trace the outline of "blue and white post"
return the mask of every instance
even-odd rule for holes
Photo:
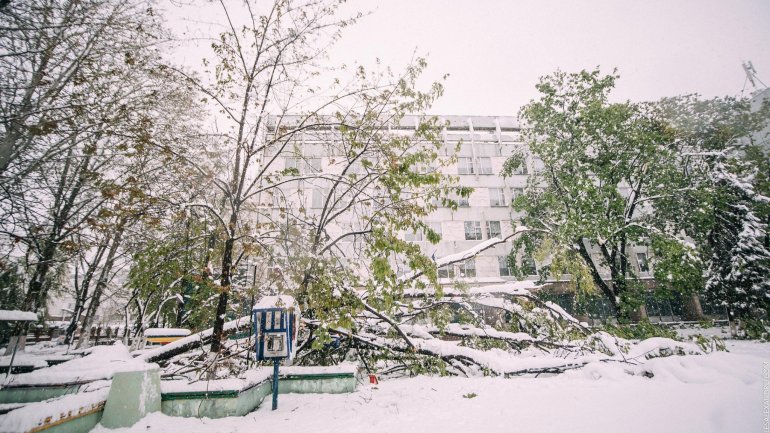
[[[297,302],[290,296],[283,295],[262,297],[255,305],[252,312],[254,328],[256,361],[273,360],[272,405],[272,411],[277,409],[279,365],[282,359],[291,362],[295,354],[297,333],[299,324],[300,312]]]
[[[278,383],[279,365],[280,361],[276,358],[274,361],[273,375],[272,390],[272,410],[276,410],[278,401],[278,388],[279,384]]]

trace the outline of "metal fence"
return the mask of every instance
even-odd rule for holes
[[[596,295],[592,296],[583,296],[579,299],[572,293],[556,293],[540,292],[539,297],[544,300],[554,302],[570,314],[587,320],[591,324],[598,324],[615,320],[616,316],[615,308],[605,297]],[[684,304],[681,294],[674,292],[668,292],[664,296],[650,291],[645,298],[645,305],[648,319],[655,323],[663,323],[680,322],[684,320]],[[724,307],[708,302],[702,297],[699,297],[704,316],[710,319],[722,320],[727,318]]]

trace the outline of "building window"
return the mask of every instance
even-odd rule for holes
[[[458,207],[469,207],[469,197],[467,197],[459,196],[457,201],[458,203]]]
[[[513,172],[513,174],[518,175],[526,175],[529,173],[528,172],[526,164],[526,160],[524,160]]]
[[[427,174],[431,171],[427,164],[422,163],[418,163],[413,166],[413,171],[418,174]]]
[[[445,265],[438,268],[438,278],[453,278],[455,277],[455,273],[454,268],[452,265]]]
[[[639,267],[640,272],[646,273],[649,272],[649,266],[646,253],[637,253],[637,259]]]
[[[511,196],[512,201],[519,197],[523,196],[524,194],[524,188],[512,188],[512,198]]]
[[[482,236],[481,225],[479,221],[467,221],[464,223],[465,233],[465,240],[481,240]]]
[[[271,201],[271,205],[274,207],[281,207],[282,203],[282,195],[280,191],[276,190],[270,192]]]
[[[405,234],[405,239],[406,241],[415,242],[419,242],[423,240],[423,233],[420,231],[415,231],[407,230]]]
[[[461,266],[461,276],[468,278],[472,277],[476,277],[475,259],[471,258],[464,261]]]
[[[521,260],[521,269],[523,274],[530,276],[537,275],[537,268],[534,259],[530,257],[523,257]]]
[[[344,155],[344,150],[336,143],[332,137],[328,137],[325,141],[325,154],[330,157],[335,157]]]
[[[446,198],[456,203],[458,207],[469,207],[469,199],[470,198],[461,196],[460,194],[452,193]],[[450,203],[446,201],[446,207],[450,207]]]
[[[294,169],[299,170],[299,158],[292,157],[288,157],[286,158],[285,159],[285,169]]]
[[[505,277],[512,276],[512,274],[508,261],[508,256],[498,256],[499,270],[500,276]]]
[[[490,188],[489,190],[490,202],[490,206],[495,207],[502,207],[506,205],[505,200],[504,190],[501,188]]]
[[[458,157],[458,174],[474,174],[473,159],[469,157]]]
[[[535,173],[539,173],[543,172],[544,168],[544,164],[542,160],[542,159],[535,157],[533,160],[533,172]]]
[[[487,238],[489,239],[501,236],[501,225],[500,221],[486,221]]]
[[[311,208],[320,209],[324,207],[324,203],[327,199],[328,191],[322,188],[315,188],[312,192]]]
[[[479,163],[479,174],[485,175],[489,175],[493,174],[492,169],[491,162],[491,158],[487,157],[483,157],[478,159]]]
[[[321,158],[308,158],[307,160],[307,164],[309,168],[310,168],[312,173],[317,173],[321,171]]]
[[[442,235],[442,223],[440,222],[428,222],[428,225],[432,231],[433,230],[440,238]]]
[[[502,156],[501,153],[501,149],[499,144],[496,140],[495,142],[490,141],[488,142],[481,142],[476,144],[477,152],[478,155],[488,157],[498,156]]]

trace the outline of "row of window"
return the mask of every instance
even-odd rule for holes
[[[508,202],[506,199],[505,188],[488,188],[490,204],[491,207],[503,207],[507,206]],[[512,201],[518,197],[524,194],[524,188],[511,188],[510,200]],[[468,207],[470,206],[468,197],[455,197],[459,207]]]
[[[458,264],[441,266],[438,270],[438,278],[470,277],[476,277],[476,272],[475,259],[471,258]],[[521,257],[519,264],[519,268],[524,275],[533,276],[538,275],[538,269],[536,263],[532,257]],[[497,256],[498,262],[499,276],[504,277],[514,276],[510,267],[509,268],[508,256]],[[638,264],[640,272],[649,272],[649,268],[646,253],[637,253]]]
[[[321,173],[322,169],[322,159],[318,157],[309,158],[287,157],[285,160],[285,169],[295,169],[300,173],[307,174]],[[362,172],[362,168],[360,164],[356,163],[351,165],[347,169],[347,174],[359,174]],[[428,169],[426,168],[422,167],[417,170],[423,173]]]
[[[494,207],[504,207],[509,204],[505,192],[505,188],[489,188],[489,206]],[[310,208],[321,208],[325,199],[328,196],[329,188],[314,188],[312,192]],[[511,203],[516,198],[524,194],[524,188],[511,188],[510,199]],[[468,197],[460,197],[455,197],[459,207],[470,207],[469,201]],[[273,206],[281,206],[281,194],[273,193]]]
[[[456,277],[467,278],[477,277],[475,259],[472,258],[456,264],[450,265],[445,265],[438,268],[438,278],[454,278]],[[537,276],[537,269],[534,259],[524,256],[521,260],[520,267],[523,273],[530,276]],[[498,262],[499,275],[502,277],[508,277],[513,275],[513,274],[508,262],[508,256],[497,256]]]
[[[495,174],[492,169],[491,158],[487,157],[471,158],[473,157],[458,157],[458,174],[463,175],[479,174],[480,175],[490,175]],[[522,164],[512,173],[518,175],[524,175],[528,174],[526,164]]]
[[[482,226],[481,221],[464,221],[464,228],[465,240],[483,240],[485,233],[487,239],[498,237],[502,234],[500,221],[484,221],[484,231],[482,231]],[[419,242],[424,240],[424,234],[420,231],[414,232],[408,230],[405,234],[405,241]],[[440,236],[442,236],[442,226],[441,222],[427,222],[429,227]]]
[[[466,157],[458,157],[458,174],[465,175],[475,174],[486,175],[491,175],[495,174],[492,169],[491,158],[487,157],[476,158]],[[285,169],[295,169],[302,173],[317,173],[321,172],[322,163],[321,158],[317,157],[304,158],[294,157],[287,157],[285,160]],[[528,171],[524,163],[515,170],[513,174],[522,175],[527,175]],[[428,167],[418,167],[418,172],[424,173],[428,171]]]
[[[482,226],[480,221],[465,221],[464,226],[465,240],[483,240],[482,231]],[[485,225],[486,238],[489,239],[501,236],[501,225],[500,221],[486,221],[484,227]]]

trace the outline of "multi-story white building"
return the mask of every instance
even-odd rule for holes
[[[456,210],[441,206],[425,218],[425,222],[442,237],[437,245],[429,243],[422,233],[403,233],[405,239],[419,244],[426,255],[438,258],[470,249],[482,241],[496,237],[506,237],[513,232],[513,222],[520,216],[511,207],[512,200],[523,192],[530,174],[542,168],[542,163],[535,157],[526,157],[524,166],[511,176],[505,178],[500,175],[505,161],[516,151],[527,151],[519,136],[519,126],[515,117],[508,116],[440,116],[441,121],[446,124],[442,132],[443,148],[439,151],[445,156],[457,155],[457,162],[438,168],[443,172],[457,177],[459,186],[474,188],[469,197],[457,199],[459,205]],[[339,174],[340,166],[336,163],[341,157],[334,145],[335,131],[331,130],[304,134],[295,140],[292,148],[281,152],[274,163],[276,170],[295,168],[301,173],[326,173]],[[438,275],[447,281],[456,279],[467,280],[483,284],[513,279],[506,258],[511,250],[511,241],[491,248],[462,264],[441,268]],[[279,194],[271,194],[273,206],[303,206],[311,212],[323,206],[322,200],[329,192],[323,180],[309,180],[284,187]],[[390,126],[390,134],[407,134],[414,131],[419,118],[415,116],[406,116],[399,124]],[[646,247],[636,247],[633,262],[642,276],[649,276]],[[543,265],[527,257],[519,257],[522,267],[528,270],[529,279],[537,279],[537,268]]]
[[[516,216],[510,205],[513,198],[522,193],[526,185],[528,173],[537,168],[537,162],[529,158],[526,169],[506,179],[500,176],[504,163],[514,150],[521,148],[516,120],[512,117],[444,116],[440,118],[447,124],[442,133],[443,146],[438,153],[447,158],[456,154],[457,162],[441,167],[429,167],[457,177],[459,185],[474,189],[468,198],[457,197],[458,209],[440,207],[423,220],[441,236],[441,242],[435,245],[428,242],[423,233],[403,233],[404,239],[419,244],[426,255],[438,258],[469,249],[481,241],[495,237],[505,237],[513,232],[512,222]],[[294,141],[293,148],[280,153],[274,164],[277,170],[296,168],[300,174],[306,172],[339,174],[340,167],[336,162],[341,158],[334,146],[334,130],[321,133],[304,134]],[[513,278],[505,260],[511,248],[509,242],[494,247],[463,264],[441,268],[438,275],[445,280],[463,279],[484,283]],[[282,188],[280,193],[270,194],[274,206],[304,206],[310,213],[323,206],[323,200],[329,191],[323,180],[308,180]],[[397,125],[390,125],[390,134],[409,134],[415,130],[419,117],[407,116]],[[536,264],[530,263],[532,278],[536,278]],[[348,224],[355,224],[355,220],[347,220]]]
[[[440,116],[441,121],[446,124],[442,131],[443,144],[440,153],[447,157],[456,155],[456,162],[437,168],[444,173],[457,177],[459,186],[474,188],[468,198],[458,198],[459,208],[440,207],[425,217],[423,221],[441,236],[441,241],[435,245],[429,242],[423,233],[403,233],[404,239],[418,244],[426,255],[439,258],[467,250],[485,240],[496,237],[506,237],[513,233],[514,223],[520,215],[511,208],[511,201],[524,191],[529,176],[542,168],[542,162],[531,156],[525,157],[525,164],[517,173],[505,178],[500,176],[505,162],[516,150],[528,154],[525,144],[521,141],[517,119],[510,116]],[[300,173],[326,173],[339,174],[341,154],[335,144],[336,139],[334,128],[300,135],[295,139],[291,149],[283,149],[274,163],[276,171],[295,167]],[[477,256],[464,262],[438,269],[441,282],[448,284],[458,280],[473,284],[490,284],[514,279],[506,261],[512,247],[510,240],[484,251]],[[328,190],[324,180],[313,179],[289,185],[266,200],[274,206],[304,207],[310,215],[321,207]],[[647,246],[630,246],[631,263],[640,279],[652,279]],[[398,125],[389,125],[391,134],[412,134],[421,119],[415,116],[405,116]],[[521,268],[528,270],[526,279],[537,280],[539,268],[549,263],[539,263],[528,257],[518,257]],[[354,213],[342,225],[349,224],[348,230],[355,229],[358,222]],[[602,262],[601,255],[597,248],[587,245],[598,264]],[[553,279],[547,283],[559,287],[558,282]]]

